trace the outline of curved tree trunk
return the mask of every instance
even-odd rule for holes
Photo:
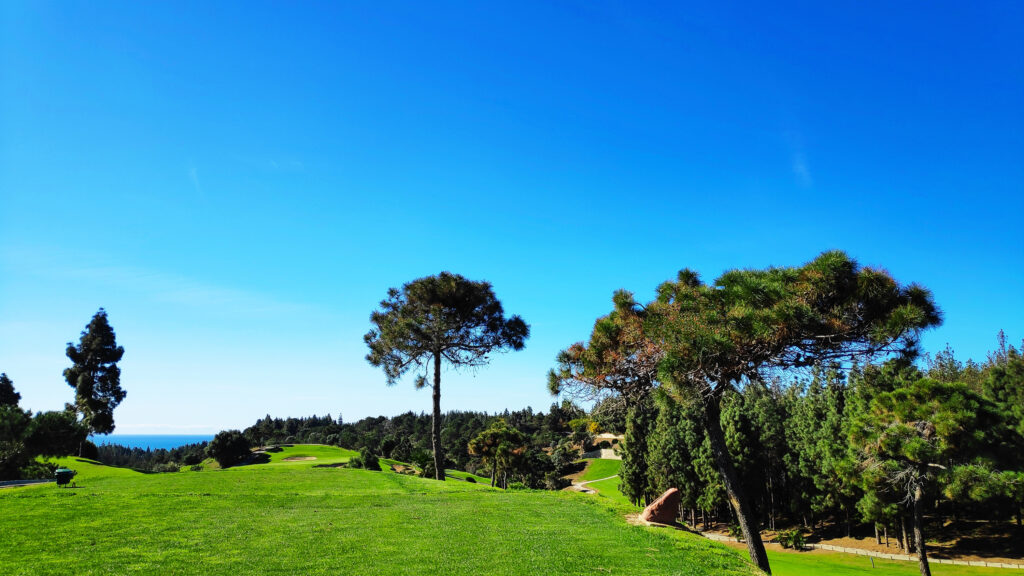
[[[444,458],[443,447],[441,443],[441,422],[440,399],[441,394],[440,390],[441,380],[441,354],[438,350],[434,355],[433,401],[433,407],[431,433],[435,468],[435,476],[437,480],[444,481],[445,477]]]
[[[728,450],[721,424],[719,400],[717,396],[704,403],[705,424],[716,466],[721,476],[737,519],[746,541],[751,560],[764,572],[771,574],[769,563],[752,508],[740,482]]]
[[[921,576],[931,576],[930,569],[926,553],[925,540],[923,534],[923,517],[921,500],[923,496],[923,490],[919,483],[915,488],[913,502],[913,516],[914,524],[913,529],[919,561],[919,567]]]

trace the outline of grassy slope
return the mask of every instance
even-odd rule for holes
[[[324,461],[281,462],[287,456],[310,455],[311,446],[288,447],[270,464],[172,474],[142,474],[69,459],[62,462],[79,471],[78,489],[59,489],[52,485],[0,490],[0,574],[164,574],[488,574],[751,574],[739,553],[685,533],[628,526],[615,505],[583,494],[522,491],[506,492],[464,482],[436,482],[396,474],[311,466]],[[321,453],[324,459],[349,457],[345,452]]]
[[[619,474],[621,467],[621,460],[603,459],[586,459],[587,467],[578,480],[582,482],[601,479]]]

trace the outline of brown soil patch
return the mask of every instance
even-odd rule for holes
[[[287,462],[302,461],[309,461],[316,460],[316,457],[304,456],[298,456],[294,457],[288,457],[281,460]]]

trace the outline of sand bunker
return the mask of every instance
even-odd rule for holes
[[[293,457],[288,457],[281,460],[287,462],[302,461],[309,461],[316,460],[316,457],[306,456],[297,456]]]

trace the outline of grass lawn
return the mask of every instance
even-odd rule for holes
[[[484,477],[473,474],[467,472],[449,469],[446,469],[446,475],[462,480],[466,480],[471,477],[476,483],[485,485],[489,487],[491,481],[489,477]]]
[[[59,489],[54,484],[0,490],[0,575],[198,574],[463,574],[516,575],[595,574],[706,575],[755,573],[738,552],[687,533],[632,526],[623,521],[620,507],[606,499],[570,492],[502,491],[463,482],[439,482],[384,472],[312,466],[351,455],[329,447],[293,446],[274,454],[270,463],[226,469],[162,474],[142,474],[70,458],[59,461],[79,471],[76,489]],[[286,457],[316,456],[317,461],[284,461]]]
[[[621,492],[619,488],[621,483],[621,477],[616,477],[588,484],[587,487],[596,490],[601,497],[605,497],[610,499],[618,504],[634,508],[631,503]]]
[[[586,459],[587,467],[583,473],[577,480],[582,482],[602,479],[619,474],[621,467],[621,460],[605,459]]]

